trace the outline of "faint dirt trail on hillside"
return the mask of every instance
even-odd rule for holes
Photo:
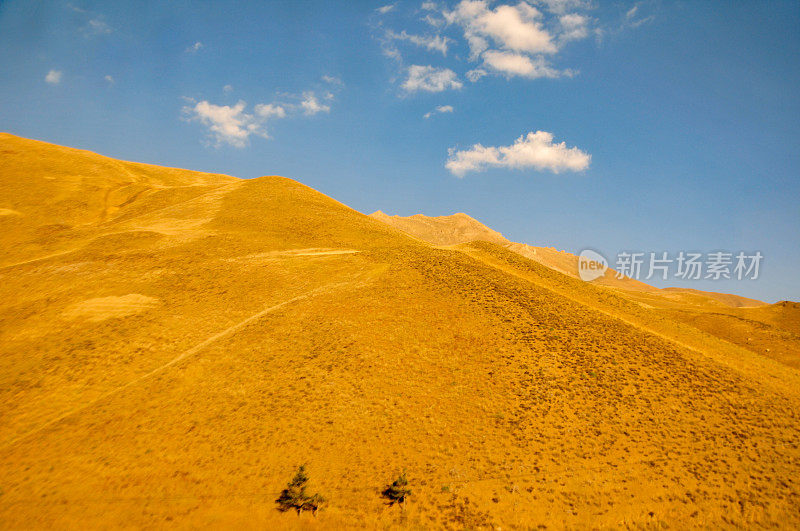
[[[773,364],[771,358],[751,358],[758,355],[748,351],[751,359],[745,358],[732,359],[728,354],[717,355],[699,347],[688,344],[672,336],[665,334],[631,318],[607,310],[598,306],[590,305],[564,291],[535,282],[523,274],[510,267],[488,257],[468,251],[458,250],[484,264],[531,283],[535,285],[609,317],[623,322],[638,329],[658,337],[701,356],[714,361],[746,376],[752,378],[754,371],[770,378],[759,379],[764,384],[786,396],[799,397],[800,393],[800,378],[795,372],[787,371],[782,367],[776,367],[777,361]],[[739,350],[744,350],[734,344],[718,338],[713,338]],[[789,374],[796,377],[787,380]]]
[[[97,224],[101,223],[107,220],[109,216],[111,208],[110,203],[109,205],[111,194],[114,192],[129,186],[135,183],[131,182],[126,182],[116,186],[107,188],[105,191],[103,201],[103,207],[98,219]]]
[[[48,255],[15,263],[4,265],[0,265],[0,270],[13,268],[19,266],[46,260],[52,258],[72,253],[76,251],[81,249],[82,247],[70,249]]]
[[[216,341],[232,335],[248,325],[266,315],[290,304],[322,293],[329,292],[339,287],[355,284],[355,282],[343,282],[325,285],[269,307],[211,336],[194,346],[182,352],[171,360],[144,374],[122,385],[105,392],[93,400],[69,410],[37,427],[26,432],[3,443],[2,448],[7,448],[60,422],[106,399],[155,375],[197,353]]]
[[[237,181],[236,183],[224,184],[209,191],[188,199],[169,205],[152,210],[125,220],[122,222],[126,222],[183,205],[192,201],[198,200],[208,195],[219,192],[226,187],[232,190],[241,184]],[[102,232],[78,247],[27,260],[9,264],[0,265],[0,270],[4,270],[69,254],[83,249],[88,243],[108,234]],[[114,224],[115,220],[111,219],[100,222],[100,226]],[[173,187],[177,189],[182,187]],[[131,185],[130,183],[123,186]],[[110,189],[106,192],[110,193]]]
[[[224,184],[216,187],[208,191],[195,196],[169,205],[145,212],[141,214],[119,221],[116,218],[107,220],[104,224],[107,225],[118,223],[125,223],[157,213],[185,205],[193,201],[197,201],[216,193],[232,191],[242,185],[243,181]],[[186,188],[183,186],[178,186],[174,187],[167,187],[163,190],[182,188]],[[228,194],[224,193],[223,197]]]
[[[244,259],[252,260],[255,259],[275,260],[282,259],[289,259],[297,257],[322,256],[328,256],[352,254],[356,254],[361,252],[360,250],[352,249],[316,248],[305,248],[301,249],[294,249],[271,251],[235,257],[226,260],[231,261],[238,261]]]

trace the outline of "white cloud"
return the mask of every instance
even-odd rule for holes
[[[445,68],[436,68],[432,66],[412,65],[408,68],[408,77],[402,85],[402,88],[409,93],[418,91],[437,92],[441,92],[448,89],[458,89],[462,88],[463,84],[457,77],[456,73],[449,69]]]
[[[86,32],[88,34],[100,35],[103,34],[109,34],[113,32],[113,29],[100,17],[89,20]]]
[[[182,110],[186,120],[199,122],[207,127],[209,136],[217,147],[227,144],[237,148],[247,147],[251,135],[269,139],[266,127],[267,123],[273,120],[284,119],[301,114],[311,116],[321,112],[330,112],[330,106],[320,102],[313,91],[305,91],[301,95],[282,94],[289,102],[260,103],[255,105],[252,112],[247,112],[247,103],[241,100],[232,106],[224,105],[217,105],[205,100],[198,102],[192,98],[182,97],[188,103]],[[334,95],[328,91],[323,97],[327,101],[333,101]]]
[[[111,85],[113,85],[115,83],[115,79],[110,75],[106,75],[105,77],[104,75],[104,80],[110,84]]]
[[[303,110],[306,115],[313,115],[321,112],[330,113],[330,106],[326,105],[320,103],[313,92],[309,91],[303,93],[303,99],[300,104]]]
[[[223,92],[228,93],[232,92],[234,89],[233,85],[227,84],[223,87]]]
[[[591,8],[591,2],[587,0],[535,0],[535,3],[541,6],[549,12],[559,15],[562,15],[569,11],[572,11]]]
[[[532,58],[527,55],[503,51],[489,50],[482,55],[485,66],[496,72],[509,77],[519,76],[531,79],[543,78],[554,78],[559,77],[562,73],[550,67],[542,56],[536,56]]]
[[[394,45],[390,44],[384,44],[382,51],[383,55],[389,58],[397,61],[402,63],[402,56],[400,52]]]
[[[655,19],[655,15],[651,15],[640,19],[630,21],[629,24],[632,28],[637,28],[643,25],[651,22]]]
[[[49,84],[55,85],[59,84],[62,78],[62,72],[57,70],[50,70],[45,77],[45,81]]]
[[[589,34],[588,26],[590,21],[588,17],[575,13],[572,13],[559,16],[559,23],[561,27],[561,31],[558,39],[562,42],[585,39]]]
[[[451,23],[456,23],[462,26],[474,58],[488,48],[489,39],[502,48],[519,52],[552,54],[558,51],[550,34],[541,23],[542,13],[526,2],[521,2],[515,6],[501,5],[491,10],[485,0],[462,0],[453,11],[445,12],[444,17]]]
[[[193,107],[184,107],[184,112],[188,115],[190,120],[198,120],[209,129],[209,133],[214,139],[217,146],[227,143],[233,147],[242,148],[248,144],[250,135],[255,135],[269,138],[263,126],[262,121],[251,114],[244,112],[246,105],[245,101],[239,101],[235,106],[217,105],[204,101],[200,101]]]
[[[390,30],[385,33],[388,40],[400,40],[410,42],[418,46],[423,47],[431,51],[438,51],[446,56],[449,39],[440,35],[430,36],[424,36],[409,34],[404,30],[399,34]]]
[[[434,27],[439,28],[446,24],[446,20],[439,15],[439,8],[436,2],[429,1],[425,1],[420,5],[421,10],[429,12],[421,19]]]
[[[465,75],[470,82],[476,82],[480,79],[489,74],[484,70],[479,68],[477,69],[473,69],[468,71]]]
[[[474,83],[485,76],[523,77],[528,79],[551,78],[576,75],[578,71],[559,66],[556,57],[563,48],[573,42],[595,37],[601,39],[606,30],[591,13],[597,6],[595,0],[454,0],[453,6],[431,0],[421,0],[420,8],[412,11],[431,27],[434,37],[387,29],[381,22],[377,25],[383,31],[380,40],[384,55],[404,64],[398,41],[406,41],[433,51],[439,51],[445,56],[455,48],[455,44],[465,43],[469,49],[466,72],[453,73],[453,80],[460,85],[459,75]],[[652,20],[653,16],[642,18],[642,11],[656,0],[638,0],[635,6],[628,5],[620,13],[623,27],[635,27]],[[406,92],[420,90],[437,91],[446,90],[440,86],[423,88],[427,84],[417,81],[424,73],[421,66],[414,66],[403,86]]]
[[[286,111],[284,107],[278,104],[258,104],[253,108],[258,116],[264,119],[268,119],[273,117],[278,118],[282,118],[286,117]]]
[[[195,53],[204,47],[203,43],[199,41],[198,41],[191,45],[191,46],[187,47],[185,51],[188,53]]]
[[[99,35],[107,35],[113,33],[114,29],[106,23],[103,16],[99,14],[95,16],[92,12],[69,3],[64,4],[70,10],[81,15],[79,18],[86,22],[77,30],[87,38],[93,37]]]
[[[593,20],[587,15],[569,10],[590,8],[587,0],[521,0],[514,4],[492,5],[489,0],[462,0],[451,10],[445,9],[441,12],[448,24],[454,25],[461,29],[470,51],[469,60],[481,64],[465,73],[467,79],[474,82],[489,74],[532,79],[575,75],[572,70],[560,70],[552,66],[550,59],[568,42],[588,38]],[[535,8],[534,1],[542,10]]]
[[[554,143],[552,133],[541,131],[530,132],[525,136],[520,136],[511,146],[487,147],[477,144],[468,150],[458,151],[452,148],[448,152],[448,159],[445,166],[452,174],[462,178],[468,172],[483,171],[490,167],[517,169],[532,168],[541,171],[547,170],[557,174],[563,171],[582,171],[588,168],[591,162],[591,156],[576,147],[568,148],[564,142],[558,144]]]
[[[395,4],[389,4],[383,6],[376,9],[380,14],[385,14],[391,11],[395,8]]]
[[[436,28],[440,28],[446,24],[446,20],[443,18],[435,16],[430,14],[427,14],[421,19],[431,26]]]
[[[625,27],[637,28],[645,24],[652,22],[655,18],[653,14],[645,16],[641,14],[641,8],[646,2],[638,2],[625,13],[625,19],[623,25]]]
[[[427,113],[422,117],[426,119],[430,118],[433,114],[452,113],[454,110],[452,106],[448,105],[442,106],[437,106],[434,110]]]
[[[323,75],[322,78],[323,81],[331,85],[342,86],[344,85],[344,82],[339,78],[335,76],[325,75]]]

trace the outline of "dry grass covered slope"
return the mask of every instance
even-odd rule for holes
[[[431,217],[420,214],[404,217],[395,215],[391,216],[379,211],[369,215],[414,237],[435,245],[450,246],[476,241],[484,241],[497,244],[523,256],[569,276],[578,277],[578,257],[571,253],[551,247],[541,247],[510,241],[501,234],[463,213],[446,216]],[[608,286],[633,291],[654,292],[658,289],[641,282],[625,277],[618,279],[614,271],[608,270],[604,276],[594,281],[595,284]]]
[[[431,217],[420,214],[407,217],[396,216],[390,216],[380,211],[377,211],[369,215],[372,217],[397,228],[417,238],[435,245],[446,246],[477,240],[486,241],[503,245],[510,243],[502,234],[493,230],[467,215],[463,213],[458,213],[448,216]]]
[[[761,301],[736,295],[683,288],[670,288],[660,289],[627,277],[617,278],[616,272],[610,269],[603,276],[590,282],[594,285],[613,289],[619,295],[645,307],[663,310],[663,314],[764,356],[770,357],[794,367],[800,367],[800,327],[798,323],[796,307],[789,303],[770,306]],[[436,245],[455,245],[478,241],[491,242],[573,278],[578,278],[578,256],[550,247],[536,247],[509,241],[479,222],[463,214],[451,216],[431,217],[417,215],[408,217],[390,216],[378,212],[371,215],[415,237]]]
[[[613,526],[800,526],[799,374],[797,370],[627,299],[615,291],[583,283],[493,243],[434,246],[356,211],[290,179],[271,177],[247,180],[116,162],[97,155],[4,135],[0,138],[1,208],[18,213],[3,216],[4,251],[0,272],[0,517],[3,527],[306,527],[511,528]],[[330,500],[317,517],[277,512],[274,499],[301,463],[306,463],[313,489]],[[379,492],[405,469],[413,492],[404,511],[386,505]],[[35,190],[39,183],[53,183],[50,195]]]

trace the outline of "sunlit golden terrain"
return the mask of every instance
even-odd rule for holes
[[[251,180],[112,160],[95,154],[2,134],[0,143],[0,528],[214,527],[219,528],[465,528],[710,527],[800,527],[800,307],[790,302],[771,305],[734,296],[655,288],[608,275],[589,284],[574,277],[569,253],[512,243],[463,214],[456,219],[369,217],[289,178],[270,176]],[[328,499],[317,515],[277,511],[275,500],[301,464],[306,464],[310,490]],[[405,470],[412,493],[403,507],[388,504],[380,493]]]

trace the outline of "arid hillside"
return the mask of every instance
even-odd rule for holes
[[[586,283],[510,249],[504,241],[450,241],[436,243],[360,213],[293,180],[274,176],[249,180],[129,163],[5,134],[0,136],[0,467],[0,525],[4,528],[216,527],[269,528],[464,528],[709,527],[800,527],[800,373],[795,365],[718,331],[683,304],[660,308],[633,299],[621,289]],[[779,344],[798,348],[798,308],[791,303],[740,309],[720,303],[727,320],[755,319],[784,332]],[[311,489],[328,499],[317,515],[278,512],[274,501],[301,463],[306,465]],[[405,470],[412,493],[404,507],[389,506],[380,493]]]
[[[603,276],[590,282],[594,285],[613,289],[619,295],[646,307],[658,310],[676,320],[690,325],[759,354],[772,358],[796,368],[800,368],[800,318],[796,303],[787,302],[770,305],[761,301],[736,295],[681,288],[660,289],[627,277],[617,278],[616,272],[610,269]],[[392,216],[377,212],[370,215],[431,244],[452,246],[477,241],[497,243],[509,250],[573,278],[578,278],[578,256],[550,247],[537,247],[509,241],[493,230],[464,214],[436,217],[417,215],[408,217]]]
[[[369,216],[393,226],[411,235],[424,241],[435,245],[446,246],[478,240],[504,245],[511,243],[502,234],[491,229],[464,213],[459,213],[448,216],[431,217],[420,214],[407,217],[395,216],[390,216],[380,211],[376,211]]]
[[[462,213],[446,216],[431,217],[420,214],[406,217],[398,216],[390,216],[378,210],[370,216],[405,232],[414,237],[437,246],[451,246],[474,241],[484,241],[497,244],[525,257],[538,262],[561,273],[578,278],[578,257],[571,253],[551,247],[539,247],[507,240],[502,234],[493,230],[467,215]],[[609,270],[601,277],[595,280],[595,284],[608,286],[633,291],[654,292],[658,289],[628,277],[617,278],[614,271]]]

